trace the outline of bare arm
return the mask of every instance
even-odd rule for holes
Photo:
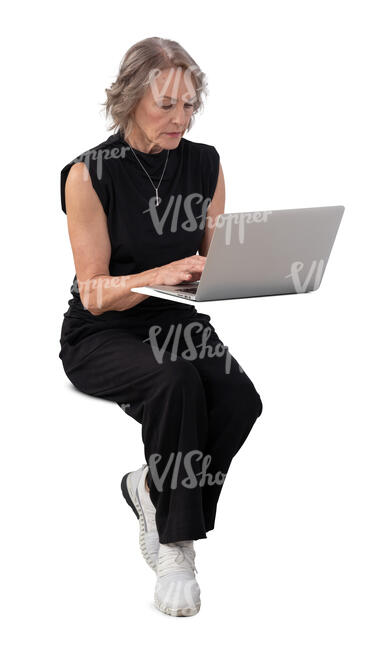
[[[65,188],[65,196],[69,236],[73,255],[81,301],[86,309],[93,315],[99,315],[108,310],[124,311],[149,298],[149,296],[132,292],[130,288],[156,284],[158,267],[141,273],[125,276],[109,276],[109,264],[111,253],[111,245],[107,225],[107,219],[100,201],[92,185],[85,163],[81,162],[73,165],[68,175]]]
[[[204,235],[198,253],[206,258],[214,231],[216,219],[220,214],[224,214],[225,206],[225,183],[223,170],[220,162],[219,165],[219,171],[217,184],[214,195],[207,211],[205,230]]]

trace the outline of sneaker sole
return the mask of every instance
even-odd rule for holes
[[[198,613],[201,607],[201,602],[196,603],[194,608],[188,608],[190,607],[175,609],[169,608],[168,606],[164,606],[155,596],[154,600],[155,606],[161,611],[166,614],[173,616],[192,616]]]
[[[137,517],[139,521],[139,543],[140,549],[145,560],[155,573],[157,569],[156,565],[147,550],[145,539],[145,522],[143,512],[137,497],[133,500],[131,488],[128,479],[130,472],[124,476],[121,482],[121,490],[124,497],[129,506],[130,506]]]

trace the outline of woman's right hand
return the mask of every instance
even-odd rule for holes
[[[157,271],[154,284],[165,285],[175,285],[184,282],[191,282],[199,280],[201,276],[207,257],[196,254],[170,263],[156,268]]]

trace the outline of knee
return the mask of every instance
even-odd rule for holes
[[[250,397],[252,416],[255,420],[262,414],[263,407],[262,400],[260,395],[252,383],[252,387],[250,389]]]
[[[252,424],[253,424],[262,413],[263,407],[261,396],[256,389],[253,383],[246,374],[241,381],[239,391],[241,402],[241,408],[243,413],[247,414]]]
[[[162,365],[159,377],[162,386],[171,390],[186,390],[195,391],[199,389],[202,390],[202,383],[201,378],[195,366],[188,361],[181,359],[177,359],[174,361],[170,361]]]
[[[263,405],[260,394],[256,392],[258,404],[258,412],[257,417],[260,417],[262,413],[263,409]]]

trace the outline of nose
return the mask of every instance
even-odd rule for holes
[[[185,111],[183,103],[182,105],[181,105],[177,103],[175,109],[174,107],[173,116],[173,122],[178,131],[179,131],[183,130],[185,122]]]

